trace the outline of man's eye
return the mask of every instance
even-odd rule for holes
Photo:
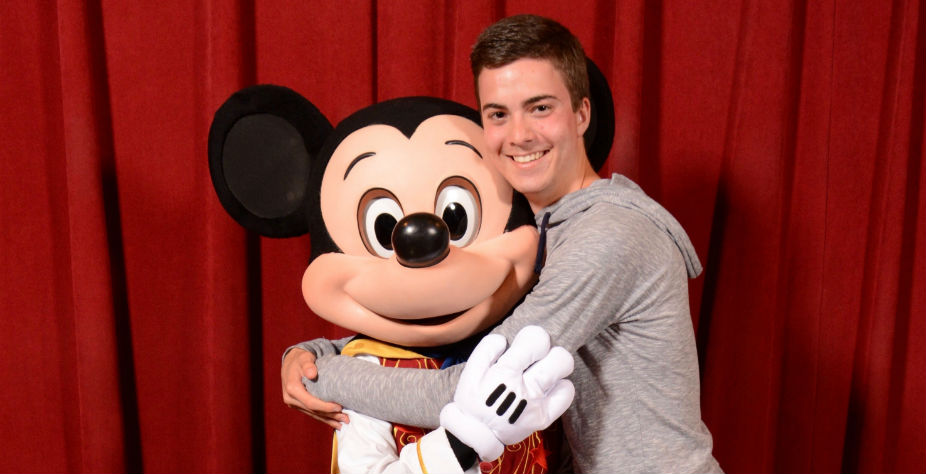
[[[535,107],[535,111],[540,112],[545,112],[550,110],[552,108],[548,105],[539,105]]]
[[[489,114],[489,118],[492,120],[499,120],[504,118],[506,113],[502,112],[493,112]]]

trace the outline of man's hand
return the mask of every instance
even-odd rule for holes
[[[341,429],[341,423],[349,423],[349,417],[342,412],[342,407],[336,403],[323,401],[309,393],[303,384],[303,377],[313,381],[317,376],[317,369],[315,363],[316,358],[313,353],[294,347],[283,359],[281,370],[283,401],[287,406],[298,410],[336,429]]]
[[[462,373],[452,402],[446,405],[441,412],[441,425],[463,443],[473,449],[483,461],[492,461],[502,454],[504,446],[518,443],[535,431],[545,429],[567,409],[574,397],[574,386],[564,378],[573,372],[573,356],[561,347],[550,348],[549,334],[537,326],[527,326],[518,333],[509,348],[504,337],[495,334],[484,337],[470,357]]]

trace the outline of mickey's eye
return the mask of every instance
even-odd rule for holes
[[[394,253],[391,240],[393,230],[398,222],[404,215],[402,209],[394,195],[383,189],[374,189],[367,192],[362,198],[358,207],[358,224],[364,245],[371,254],[384,258],[390,258]]]
[[[435,214],[441,217],[447,225],[450,231],[451,244],[460,247],[466,246],[476,238],[481,224],[481,202],[475,186],[467,179],[460,177],[452,177],[444,181],[440,186],[435,207]]]

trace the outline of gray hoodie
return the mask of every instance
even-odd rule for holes
[[[575,371],[570,378],[576,387],[576,398],[562,418],[575,472],[721,472],[712,455],[712,437],[701,419],[698,363],[688,300],[687,277],[696,277],[702,269],[687,235],[676,220],[629,179],[616,174],[566,196],[537,214],[538,226],[547,212],[545,263],[537,284],[508,318],[493,331],[512,339],[519,329],[532,323],[548,330],[554,343],[575,354]],[[462,366],[440,371],[386,369],[346,357],[333,357],[340,344],[317,339],[299,346],[318,354],[319,382],[307,382],[307,388],[315,395],[377,418],[418,426],[437,427],[440,408],[451,400]]]

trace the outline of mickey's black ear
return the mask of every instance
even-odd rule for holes
[[[307,233],[314,196],[309,190],[311,164],[332,128],[329,122],[313,104],[291,89],[272,85],[258,85],[241,90],[234,94],[217,110],[210,129],[208,145],[209,163],[213,184],[220,201],[228,213],[242,226],[268,237],[291,237]]]
[[[587,58],[587,68],[590,90],[591,113],[589,125],[583,137],[588,158],[593,168],[596,172],[601,169],[609,154],[613,143],[615,128],[614,106],[612,94],[606,78],[594,62]]]

